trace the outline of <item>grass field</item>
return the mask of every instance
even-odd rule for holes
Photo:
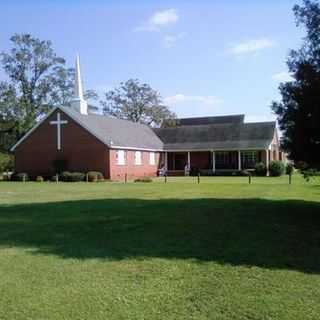
[[[247,178],[202,178],[199,186],[194,178],[170,178],[166,185],[161,178],[152,183],[28,183],[0,182],[0,319],[38,320],[63,319],[199,319],[320,319],[320,186],[295,176],[292,185],[288,185],[287,177],[277,178],[254,178],[252,185],[248,184]]]

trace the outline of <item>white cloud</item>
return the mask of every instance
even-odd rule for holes
[[[163,45],[165,48],[169,48],[173,47],[178,40],[182,39],[185,35],[185,33],[180,33],[176,35],[168,35],[164,36],[163,41]]]
[[[265,49],[271,48],[275,46],[276,44],[273,40],[266,38],[260,38],[258,39],[254,39],[242,42],[235,45],[231,47],[232,48],[228,51],[232,54],[238,56],[249,54],[256,53]]]
[[[292,81],[293,79],[289,72],[283,71],[285,72],[282,72],[276,73],[272,75],[272,79],[275,81],[281,82],[285,82]]]
[[[219,104],[223,102],[223,100],[218,98],[214,96],[201,96],[193,95],[175,94],[177,95],[170,96],[165,98],[164,101],[167,105],[172,106],[174,106],[183,103],[201,103],[207,105],[214,105]]]
[[[166,25],[174,24],[178,21],[179,17],[176,10],[174,9],[169,9],[165,10],[156,12],[145,22],[140,26],[135,29],[135,31],[159,31],[161,27],[168,26]]]

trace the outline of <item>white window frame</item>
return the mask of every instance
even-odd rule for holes
[[[126,165],[126,151],[124,150],[117,150],[116,153],[116,159],[117,165]]]
[[[134,156],[134,161],[135,165],[142,165],[142,152],[140,151],[135,151]]]
[[[149,164],[151,165],[155,165],[156,163],[156,157],[155,152],[150,152],[149,155]]]

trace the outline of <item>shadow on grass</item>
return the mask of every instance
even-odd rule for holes
[[[126,199],[75,201],[52,203],[0,206],[0,246],[29,247],[35,248],[38,253],[54,254],[66,258],[77,258],[81,259],[98,258],[115,260],[129,258],[157,257],[162,258],[193,259],[200,261],[213,261],[223,264],[254,266],[270,268],[298,270],[309,273],[320,273],[320,203],[289,200],[277,201],[257,199],[205,199],[183,200],[174,199],[154,200]]]

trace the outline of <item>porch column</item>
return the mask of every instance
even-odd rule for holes
[[[189,171],[191,167],[190,154],[190,150],[188,153],[188,157],[187,162],[188,169]]]
[[[239,149],[238,154],[238,170],[241,171],[241,152]]]
[[[266,154],[266,164],[267,172],[267,176],[269,176],[269,150],[267,150],[269,149],[265,150]]]
[[[169,153],[165,152],[165,161],[164,166],[166,173],[168,169],[168,154]]]
[[[215,151],[212,151],[212,171],[215,172],[216,170],[215,155]]]

